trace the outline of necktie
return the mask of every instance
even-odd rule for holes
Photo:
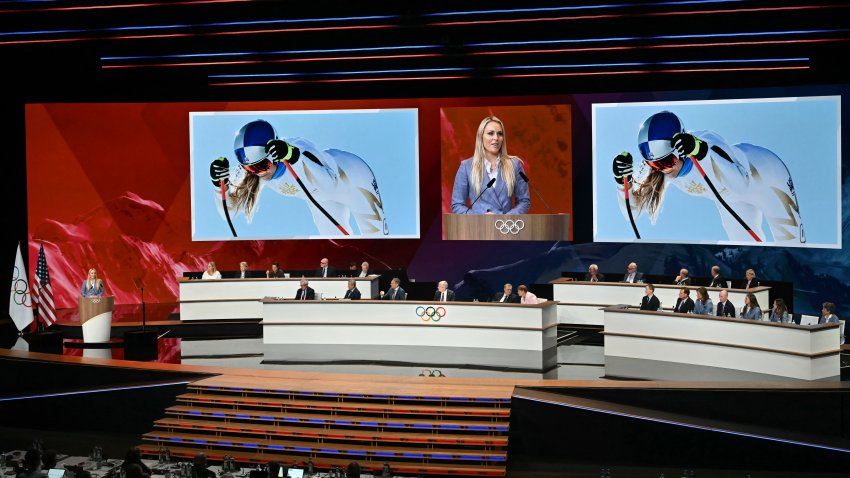
[[[501,297],[500,302],[505,302],[507,299],[507,295],[503,294],[502,299]]]
[[[322,277],[327,277],[327,268],[323,268]]]
[[[634,281],[634,273],[630,273],[629,276],[628,282],[631,283],[635,282]]]
[[[302,289],[301,298],[301,300],[306,300],[306,289]]]
[[[393,289],[393,293],[391,299],[391,300],[395,300],[396,295],[397,291],[397,289]]]
[[[443,302],[446,302],[446,294],[444,291],[441,295],[441,300],[439,301]]]

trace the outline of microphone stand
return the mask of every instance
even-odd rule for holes
[[[536,187],[532,184],[527,176],[522,172],[520,172],[520,175],[531,188],[544,205],[549,213],[552,214],[552,211],[548,204],[539,192]]]
[[[482,197],[485,192],[493,186],[496,180],[497,179],[493,178],[487,184],[484,190],[481,191],[475,199],[470,205],[468,209],[464,213],[464,214],[468,214],[471,210],[475,203]]]

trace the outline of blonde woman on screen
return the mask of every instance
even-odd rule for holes
[[[477,131],[475,150],[472,158],[462,161],[456,175],[452,193],[452,212],[456,214],[526,214],[530,207],[530,200],[528,184],[521,176],[524,172],[522,162],[519,158],[508,155],[506,143],[505,127],[501,120],[494,116],[488,116],[482,120]]]

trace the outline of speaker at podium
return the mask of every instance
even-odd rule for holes
[[[80,297],[78,302],[79,308],[79,315],[82,328],[83,341],[86,343],[100,343],[109,342],[111,337],[112,314],[114,305],[114,296],[103,296],[101,297]]]

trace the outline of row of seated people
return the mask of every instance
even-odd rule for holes
[[[226,278],[246,279],[247,278],[286,278],[290,277],[290,273],[284,272],[281,268],[279,262],[273,262],[268,270],[264,272],[254,270],[250,270],[248,263],[244,261],[239,263],[239,271],[225,274],[218,270],[215,262],[211,261],[202,275],[202,279],[207,280],[212,280]],[[330,278],[343,277],[366,277],[374,274],[370,268],[369,262],[363,261],[358,268],[357,262],[352,261],[346,271],[339,271],[335,268],[329,265],[329,260],[323,257],[320,261],[319,267],[310,277]]]
[[[765,320],[765,316],[770,322],[787,323],[793,323],[792,316],[783,299],[778,298],[773,301],[773,307],[767,311],[762,311],[756,295],[752,293],[746,293],[744,300],[744,305],[738,310],[728,298],[728,292],[725,288],[718,293],[718,301],[716,308],[705,287],[699,287],[696,291],[696,301],[690,297],[690,288],[682,287],[679,291],[676,303],[672,311],[678,313],[688,313],[754,320]],[[662,306],[658,297],[654,295],[655,286],[651,284],[646,284],[644,295],[641,300],[640,310],[661,310]],[[822,305],[822,314],[819,319],[818,324],[831,323],[839,323],[840,319],[835,313],[836,308],[834,303],[827,302]]]
[[[532,304],[537,304],[539,300],[536,295],[529,291],[527,286],[523,284],[518,287],[518,294],[513,293],[513,285],[508,283],[503,286],[503,291],[495,294],[493,298],[493,302]],[[391,280],[390,287],[387,291],[380,291],[378,296],[372,299],[389,300],[407,300],[407,292],[401,287],[399,278],[395,277]],[[448,281],[440,281],[434,294],[433,301],[444,302],[452,302],[456,300],[454,291],[448,288]],[[315,290],[309,286],[309,279],[301,278],[299,288],[296,292],[295,300],[316,300]],[[362,298],[362,293],[357,287],[356,280],[348,280],[348,287],[344,294],[343,299],[358,300]]]
[[[645,278],[644,273],[638,271],[638,267],[635,262],[631,262],[621,280],[607,282],[637,283],[641,283],[645,282]],[[716,265],[711,268],[711,277],[705,280],[706,286],[716,288],[729,288],[729,282],[721,273],[721,268]],[[688,269],[682,268],[677,276],[672,279],[671,283],[676,285],[685,286],[691,286],[696,285],[689,273]],[[748,269],[745,273],[745,279],[739,283],[741,289],[748,289],[759,287],[759,281],[753,269]],[[599,272],[597,264],[591,264],[585,276],[585,281],[596,282],[606,282],[605,275]]]

